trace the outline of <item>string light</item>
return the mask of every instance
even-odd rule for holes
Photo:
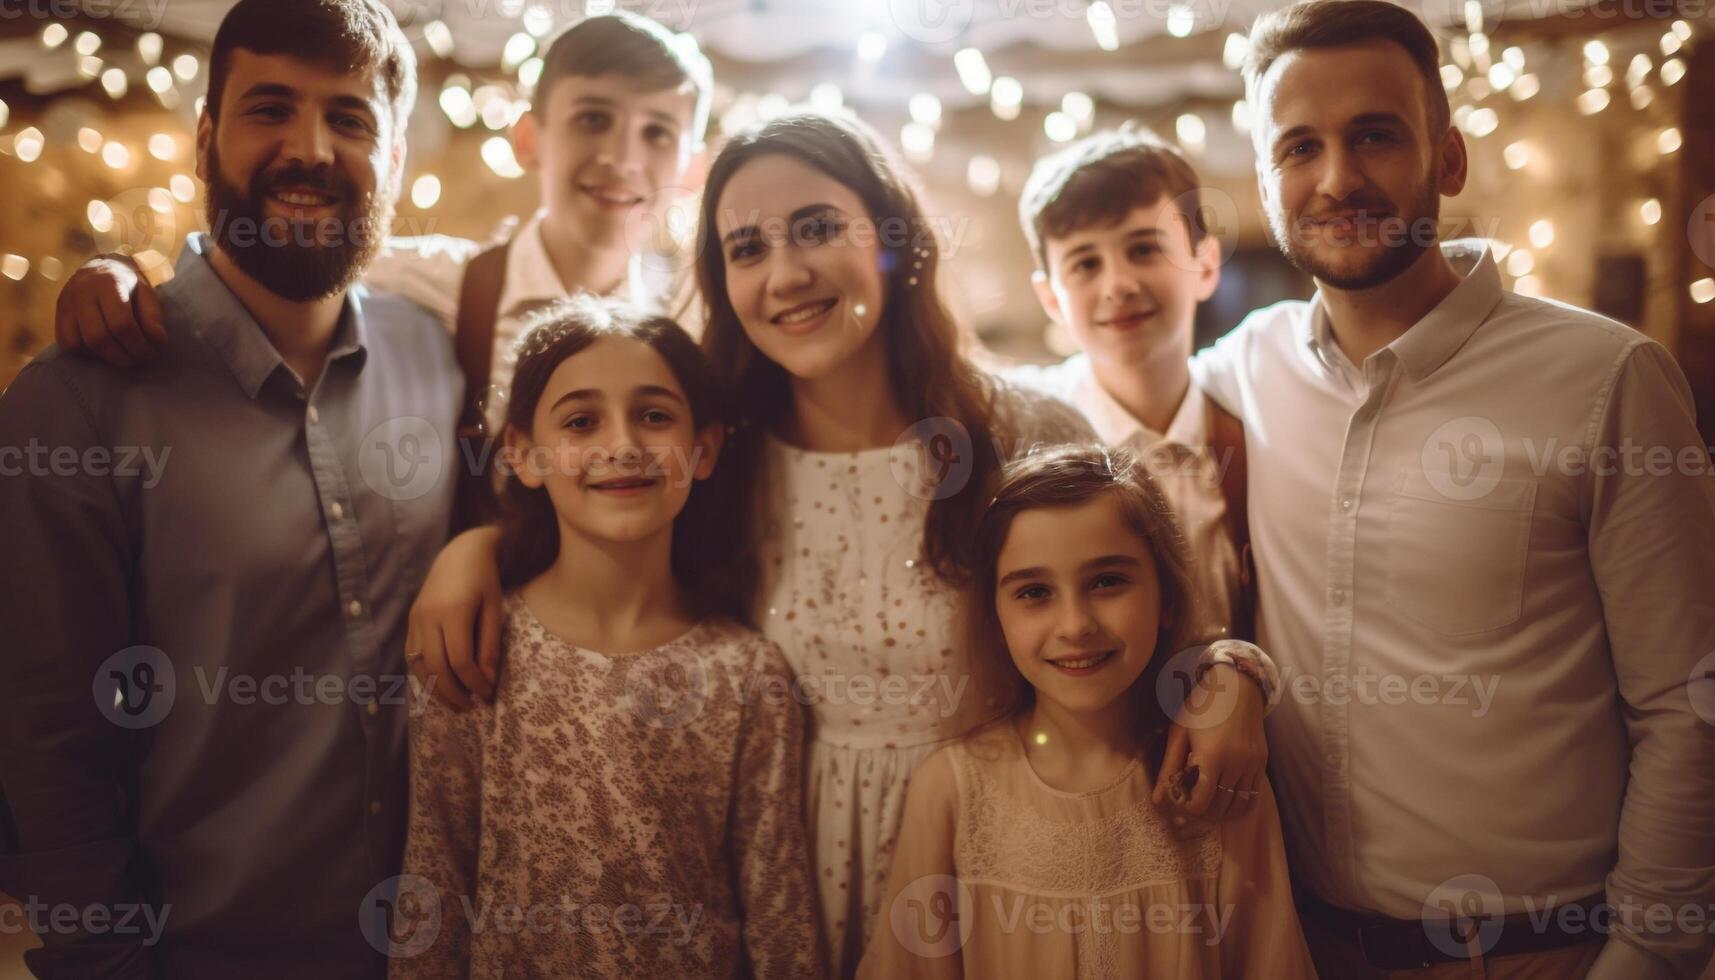
[[[963,48],[954,55],[954,65],[964,87],[973,95],[984,95],[990,90],[993,78],[992,74],[981,52],[975,48]]]
[[[1533,246],[1539,249],[1546,249],[1553,243],[1555,232],[1552,222],[1546,219],[1541,219],[1534,222],[1529,229],[1528,236]]]
[[[554,24],[554,14],[545,4],[535,4],[525,10],[522,21],[525,30],[534,37],[539,38],[546,36],[552,29]]]
[[[1677,53],[1683,45],[1682,39],[1676,34],[1671,31],[1662,35],[1659,44],[1662,55],[1667,56]]]
[[[1610,51],[1601,40],[1595,39],[1585,43],[1583,50],[1584,56],[1587,62],[1594,65],[1606,65],[1610,58]]]
[[[29,260],[22,256],[9,253],[0,258],[0,274],[15,281],[22,280],[28,273],[30,266]]]
[[[42,133],[33,126],[25,128],[14,136],[14,151],[21,161],[25,163],[33,162],[39,158],[45,143]]]
[[[502,71],[511,72],[520,64],[534,53],[536,49],[536,39],[527,33],[521,32],[512,35],[505,44],[502,54]]]
[[[1608,92],[1604,89],[1589,89],[1577,98],[1577,105],[1580,112],[1586,115],[1593,115],[1601,111],[1608,106],[1610,99]]]
[[[77,134],[77,141],[80,148],[90,154],[98,153],[106,141],[101,132],[89,127],[82,127]]]
[[[1496,62],[1490,67],[1487,78],[1490,84],[1495,91],[1504,91],[1509,88],[1516,79],[1516,72],[1512,67],[1504,62]]]
[[[1511,251],[1506,258],[1506,272],[1515,277],[1520,277],[1530,274],[1534,268],[1534,257],[1529,250],[1519,248]]]
[[[993,157],[985,155],[973,156],[967,167],[967,183],[973,193],[981,197],[993,196],[999,189],[1001,174],[1001,169],[998,162]]]
[[[163,39],[157,32],[145,32],[137,38],[137,50],[145,65],[153,66],[158,64],[163,48]]]
[[[101,73],[104,65],[101,58],[91,55],[86,55],[78,57],[78,71],[81,76],[87,79],[97,79]]]
[[[63,271],[62,263],[58,258],[49,256],[41,260],[38,270],[43,277],[52,281],[58,281]]]
[[[451,123],[461,129],[469,128],[477,122],[478,115],[469,90],[464,85],[449,79],[439,96],[439,104]]]
[[[426,174],[417,178],[413,183],[411,191],[411,198],[413,205],[420,209],[426,209],[434,206],[440,199],[442,190],[441,181],[435,175]]]
[[[1080,127],[1093,120],[1094,108],[1093,99],[1086,93],[1079,91],[1074,91],[1066,93],[1062,100],[1061,111],[1080,124]]]
[[[116,66],[103,71],[100,77],[102,86],[109,96],[116,100],[124,97],[128,91],[128,80],[124,71]]]
[[[1449,91],[1457,89],[1464,79],[1464,74],[1458,65],[1451,63],[1441,66],[1440,73],[1444,88]]]
[[[156,133],[151,136],[148,142],[148,151],[156,160],[169,161],[177,155],[178,149],[177,141],[170,135],[165,133]]]
[[[152,210],[164,215],[172,213],[173,207],[173,198],[167,189],[156,187],[149,190],[147,196],[147,201]]]
[[[857,47],[857,55],[861,62],[872,65],[880,61],[885,54],[888,45],[888,41],[885,35],[872,31],[867,31],[860,36]]]
[[[175,75],[183,82],[189,82],[195,79],[200,69],[200,62],[194,54],[185,53],[178,56],[172,61],[172,69]]]
[[[1498,115],[1494,109],[1483,107],[1472,110],[1465,122],[1464,129],[1474,137],[1480,138],[1493,133],[1498,126]]]
[[[42,31],[41,42],[46,49],[53,50],[63,44],[69,35],[67,28],[61,23],[51,23]]]
[[[1664,155],[1675,153],[1680,147],[1682,143],[1680,131],[1675,127],[1669,127],[1658,133],[1657,144],[1659,149]]]
[[[1206,125],[1199,115],[1192,113],[1178,115],[1175,122],[1175,129],[1178,140],[1182,147],[1193,150],[1200,150],[1204,146],[1207,130]]]
[[[1537,94],[1540,89],[1540,81],[1536,75],[1531,73],[1520,75],[1510,88],[1509,92],[1516,101],[1524,102]]]
[[[1664,84],[1671,86],[1677,84],[1683,77],[1686,71],[1686,66],[1684,61],[1678,58],[1673,58],[1664,62],[1660,70],[1660,76]]]
[[[1194,31],[1196,20],[1196,14],[1194,9],[1186,4],[1170,8],[1167,19],[1167,30],[1173,36],[1179,38],[1186,38]]]
[[[1119,45],[1117,27],[1117,19],[1111,6],[1104,0],[1096,0],[1087,7],[1086,19],[1098,46],[1105,51],[1116,51]]]
[[[1533,275],[1527,275],[1518,278],[1514,285],[1514,292],[1519,295],[1531,297],[1540,297],[1543,292],[1543,287],[1540,279]]]
[[[1505,48],[1502,53],[1502,62],[1512,68],[1516,74],[1523,73],[1525,65],[1525,56],[1522,48],[1515,45]]]
[[[530,57],[519,66],[518,75],[519,83],[527,90],[534,90],[538,84],[544,69],[544,60],[540,57]]]
[[[168,185],[173,198],[181,203],[188,204],[195,200],[196,186],[194,181],[189,175],[177,174],[170,178]]]
[[[844,104],[844,97],[843,92],[838,85],[828,82],[823,82],[814,86],[810,93],[810,102],[819,111],[830,114],[840,111]]]
[[[97,200],[90,200],[86,210],[86,216],[92,228],[98,233],[105,234],[111,230],[113,223],[113,216],[111,208],[105,202]]]
[[[1044,132],[1050,140],[1057,143],[1068,142],[1077,135],[1077,122],[1063,112],[1059,111],[1053,111],[1046,116],[1044,122]]]
[[[109,141],[102,147],[101,156],[103,161],[110,169],[121,170],[128,166],[130,159],[130,152],[124,145],[116,141]]]
[[[1243,134],[1247,134],[1251,131],[1252,119],[1250,108],[1246,100],[1241,99],[1234,102],[1232,109],[1232,122],[1235,130]]]
[[[1614,74],[1611,68],[1605,64],[1588,66],[1584,72],[1584,80],[1587,87],[1592,88],[1599,88],[1604,87],[1612,83]]]
[[[1698,304],[1706,304],[1715,299],[1715,279],[1706,277],[1693,282],[1689,287],[1689,293],[1693,301]]]
[[[146,85],[158,95],[166,93],[172,86],[172,75],[166,67],[156,66],[149,69],[145,76]]]
[[[438,58],[445,59],[450,58],[454,51],[454,39],[449,27],[442,20],[434,20],[426,24],[424,28],[424,38],[431,50]]]
[[[510,143],[505,137],[497,136],[488,139],[481,146],[481,157],[494,173],[505,179],[517,179],[524,176],[524,171],[515,158]]]
[[[1002,76],[995,80],[990,90],[991,108],[996,117],[1003,120],[1012,120],[1017,118],[1020,113],[1023,94],[1021,83],[1015,78]]]
[[[909,115],[914,122],[927,127],[938,127],[942,117],[942,105],[937,97],[929,93],[918,93],[910,97],[908,105]]]
[[[101,38],[95,33],[88,31],[84,31],[79,33],[74,42],[74,49],[78,55],[85,56],[93,55],[101,46]]]
[[[1630,94],[1630,100],[1633,108],[1640,111],[1648,107],[1653,100],[1653,92],[1647,87],[1641,86],[1632,90]]]
[[[901,131],[901,145],[907,159],[915,163],[926,163],[932,158],[936,132],[928,125],[918,120],[904,124]]]
[[[1503,159],[1509,170],[1521,170],[1528,164],[1530,157],[1529,147],[1522,141],[1509,144],[1503,149]]]
[[[9,108],[7,104],[4,100],[0,100],[0,128],[4,127],[9,117]]]
[[[1645,225],[1654,226],[1662,219],[1662,206],[1658,199],[1652,198],[1644,201],[1639,208],[1640,218]]]

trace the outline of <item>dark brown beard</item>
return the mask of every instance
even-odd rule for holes
[[[244,191],[227,181],[212,141],[208,151],[206,215],[213,236],[243,272],[285,300],[303,302],[322,299],[343,291],[359,277],[378,252],[391,221],[391,202],[379,193],[358,194],[349,180],[329,165],[309,168],[293,165],[255,172]],[[337,215],[309,223],[265,215],[265,197],[273,187],[302,186],[322,189],[340,199]]]
[[[1368,266],[1355,273],[1342,273],[1320,260],[1309,245],[1298,240],[1303,233],[1290,226],[1284,227],[1272,215],[1270,222],[1279,250],[1290,263],[1322,284],[1345,291],[1357,291],[1377,287],[1395,279],[1438,241],[1439,195],[1431,174],[1425,174],[1422,182],[1414,192],[1411,209],[1402,212],[1386,200],[1376,202],[1396,217],[1383,219],[1384,227],[1391,225],[1395,234],[1404,236],[1402,241],[1389,241],[1381,252],[1377,253]]]

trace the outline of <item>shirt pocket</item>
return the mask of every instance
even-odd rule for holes
[[[1417,472],[1407,471],[1391,501],[1386,530],[1386,595],[1389,604],[1403,616],[1442,635],[1453,636],[1491,631],[1509,626],[1520,619],[1537,484],[1531,480],[1501,479],[1489,493],[1471,500],[1451,500],[1439,493]]]

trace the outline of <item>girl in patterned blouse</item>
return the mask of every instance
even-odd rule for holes
[[[505,664],[493,699],[464,714],[427,698],[412,721],[410,828],[393,925],[391,977],[814,977],[824,970],[802,809],[803,708],[791,695],[791,672],[776,645],[740,624],[748,596],[732,587],[731,467],[717,465],[725,430],[719,388],[696,343],[669,319],[640,315],[616,303],[582,296],[547,311],[522,341],[506,413],[501,570]]]
[[[1257,805],[1223,822],[1188,821],[1151,802],[1154,774],[1161,764],[1168,719],[1163,706],[1182,690],[1169,663],[1190,640],[1188,553],[1179,525],[1154,480],[1128,453],[1092,447],[1061,447],[1010,464],[977,530],[968,629],[974,669],[1003,711],[1000,717],[929,757],[913,776],[880,923],[859,972],[860,977],[1103,978],[1314,978],[1294,909],[1275,804],[1265,779],[1256,783]],[[1172,792],[1181,798],[1196,782],[1194,765]]]

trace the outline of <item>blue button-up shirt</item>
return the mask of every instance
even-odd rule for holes
[[[44,975],[165,975],[175,977],[374,977],[384,972],[385,936],[365,936],[359,913],[398,868],[405,822],[406,721],[413,696],[402,656],[407,609],[447,531],[453,484],[453,434],[462,385],[447,331],[434,317],[397,297],[349,292],[321,375],[309,392],[209,264],[210,239],[194,235],[160,294],[170,341],[157,361],[130,373],[50,348],[24,369],[0,403],[0,752],[0,779],[13,826],[0,887],[43,908],[112,909],[63,930],[43,911],[45,949],[29,955]]]

